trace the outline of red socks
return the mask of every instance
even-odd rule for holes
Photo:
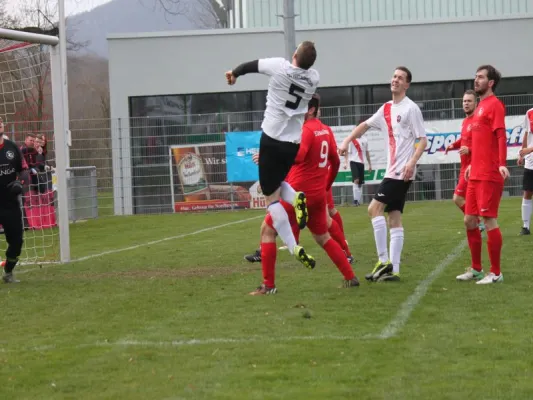
[[[329,228],[329,232],[332,238],[339,244],[341,248],[346,254],[346,256],[351,256],[351,253],[348,246],[346,242],[345,236],[343,232],[335,220],[332,220],[332,224]]]
[[[338,225],[340,229],[343,233],[344,236],[344,234],[343,221],[339,212],[337,212],[332,218]]]
[[[352,268],[347,259],[343,251],[339,245],[335,240],[329,239],[325,244],[323,248],[344,277],[345,280],[349,280],[354,279],[355,275]]]
[[[470,249],[472,261],[472,268],[478,271],[482,271],[481,261],[482,239],[480,230],[476,227],[476,228],[471,230],[467,230],[467,236],[468,242]]]
[[[490,272],[494,273],[496,275],[500,275],[501,271],[500,270],[501,250],[502,248],[503,240],[501,232],[499,228],[498,228],[487,231],[488,240],[487,241],[488,247],[489,257],[491,264],[491,268]]]
[[[275,287],[275,268],[277,252],[276,243],[261,243],[261,260],[263,276],[263,282],[267,287],[271,288]]]

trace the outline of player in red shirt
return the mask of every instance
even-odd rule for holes
[[[502,242],[502,235],[497,222],[499,207],[504,185],[504,180],[510,175],[506,166],[507,152],[507,142],[505,126],[505,105],[493,94],[501,78],[501,74],[492,65],[483,65],[477,69],[474,84],[474,88],[480,99],[472,120],[471,142],[472,150],[471,163],[465,171],[465,177],[468,181],[466,197],[465,223],[472,260],[472,266],[463,274],[457,276],[457,280],[478,280],[477,284],[489,284],[503,282],[500,266]],[[491,264],[490,272],[485,277],[481,263],[481,254],[482,244],[481,233],[478,227],[478,217],[483,217],[487,232],[489,257]]]
[[[327,199],[327,205],[329,217],[328,220],[328,228],[331,236],[341,247],[345,253],[350,264],[354,263],[354,258],[349,248],[348,243],[345,237],[341,215],[335,207],[334,201],[332,193],[332,189],[329,189],[326,195]],[[261,251],[260,248],[253,253],[245,255],[244,259],[251,263],[261,262]],[[300,230],[296,221],[289,221],[296,241],[299,244],[299,238]],[[287,246],[278,248],[281,249],[287,249]],[[255,160],[253,161],[257,163],[258,155]],[[264,220],[262,224],[265,224]],[[261,232],[263,229],[262,225]]]
[[[462,212],[465,213],[465,200],[467,187],[467,183],[464,174],[471,161],[471,134],[473,117],[474,111],[477,105],[476,96],[476,91],[469,89],[463,94],[463,110],[467,117],[463,120],[460,138],[446,148],[445,153],[446,154],[451,150],[459,150],[461,165],[459,175],[459,180],[454,192],[453,201]],[[480,221],[479,227],[482,232],[484,229],[484,224]]]
[[[330,189],[327,193],[327,201],[328,213],[330,217],[334,220],[342,232],[343,235],[345,235],[343,225],[343,221],[341,216],[337,209],[335,208],[334,197],[333,199],[332,189]]]
[[[294,165],[291,169],[286,180],[295,190],[306,190],[308,217],[307,226],[318,244],[322,247],[344,276],[344,287],[357,287],[359,283],[340,245],[328,234],[328,219],[326,199],[326,193],[331,187],[340,166],[340,161],[333,132],[317,118],[319,106],[319,97],[315,95],[309,103],[309,109],[303,129],[300,147]],[[277,250],[276,245],[276,232],[273,227],[271,216],[267,215],[261,231],[261,258],[263,274],[263,283],[250,295],[260,295],[276,293],[275,278],[275,266]],[[289,221],[295,221],[294,209],[292,205],[281,201],[289,216]],[[314,269],[314,264],[308,267]]]

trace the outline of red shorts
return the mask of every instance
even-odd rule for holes
[[[454,194],[461,197],[466,198],[466,197],[468,182],[465,178],[463,172],[461,172],[459,179],[459,180],[455,189]]]
[[[327,196],[327,206],[329,210],[335,208],[334,197],[333,199],[332,189],[330,189],[327,193],[326,198]]]
[[[490,218],[497,218],[498,214],[499,206],[504,186],[503,182],[484,181],[474,180],[470,180],[467,185],[465,215],[480,216]]]
[[[307,226],[311,233],[318,235],[322,235],[328,232],[328,217],[325,199],[313,199],[307,198],[308,219]],[[297,226],[296,218],[293,206],[290,204],[281,200],[280,202],[286,211],[288,215],[291,226]],[[270,227],[274,230],[272,218],[270,214],[267,214],[264,221]]]

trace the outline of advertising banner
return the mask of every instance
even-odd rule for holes
[[[169,166],[171,181],[171,190],[173,202],[173,208],[175,212],[185,212],[229,209],[248,208],[250,204],[250,196],[247,189],[221,183],[226,182],[226,160],[225,143],[208,143],[197,145],[170,146]]]
[[[258,169],[252,160],[252,156],[259,152],[259,145],[261,132],[257,131],[252,131],[248,132],[229,132],[225,134],[227,161],[227,182],[246,182],[258,180]]]
[[[226,134],[226,149],[228,153],[228,181],[236,182],[257,181],[257,166],[251,161],[251,156],[259,150],[259,140],[261,132],[235,132]],[[426,121],[425,126],[428,143],[418,165],[427,165],[459,163],[460,159],[458,151],[450,151],[446,156],[444,153],[446,148],[460,137],[461,126],[463,119],[456,119],[452,120]],[[384,178],[387,161],[387,143],[386,132],[370,129],[364,134],[368,140],[368,146],[371,159],[372,170],[368,170],[368,163],[365,167],[365,183],[370,184],[377,184]],[[524,131],[523,124],[524,116],[506,116],[507,144],[508,148],[507,155],[508,160],[517,159],[519,149],[521,148]],[[341,157],[341,166],[333,186],[351,186],[352,178],[349,164],[345,157]],[[331,128],[334,133],[338,146],[349,135],[354,126],[332,126]],[[263,197],[255,190],[254,194],[257,198],[254,204],[262,201]],[[229,172],[230,168],[230,162],[232,171],[231,180]]]

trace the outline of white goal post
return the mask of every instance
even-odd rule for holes
[[[53,128],[57,185],[57,190],[59,241],[59,261],[63,263],[70,261],[70,249],[68,195],[66,168],[68,147],[67,144],[67,132],[68,126],[65,126],[65,122],[63,114],[67,100],[62,86],[66,72],[62,70],[60,46],[60,41],[58,37],[21,31],[0,28],[0,39],[12,41],[15,48],[17,43],[21,45],[30,43],[49,46],[50,68],[50,78],[52,90],[53,124]]]

